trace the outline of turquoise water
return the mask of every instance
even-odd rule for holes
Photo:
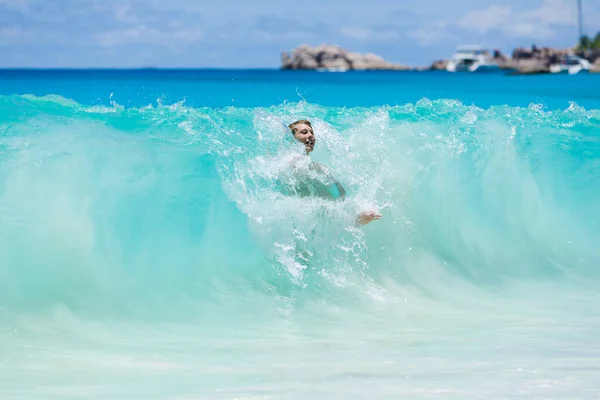
[[[599,218],[600,190],[600,75],[518,77],[435,73],[325,73],[262,71],[0,71],[0,391],[1,399],[344,399],[597,398],[600,394]],[[289,196],[279,189],[290,158],[303,153],[282,126],[303,117],[312,120],[318,142],[310,158],[328,166],[349,193],[345,201]],[[353,223],[359,211],[379,211],[383,218],[360,228]]]

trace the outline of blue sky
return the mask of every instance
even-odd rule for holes
[[[415,65],[429,65],[434,59],[450,56],[457,45],[476,44],[509,52],[516,46],[546,46],[571,47],[577,37],[577,15],[576,0],[302,0],[293,1],[271,0],[27,0],[0,0],[0,67],[227,67],[278,68],[282,51],[290,50],[301,44],[337,44],[351,51],[376,53],[393,62]],[[585,29],[590,35],[600,31],[600,0],[583,0]]]

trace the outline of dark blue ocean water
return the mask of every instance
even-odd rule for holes
[[[541,104],[552,109],[565,109],[572,101],[585,108],[600,108],[600,74],[513,76],[502,73],[478,74],[452,74],[445,72],[371,72],[324,73],[312,71],[239,70],[0,70],[0,94],[32,94],[38,96],[55,94],[86,104],[109,104],[111,99],[126,107],[137,107],[155,103],[159,99],[166,104],[184,101],[191,107],[212,106],[262,107],[303,100],[320,105],[342,107],[389,105],[401,105],[415,102],[422,98],[459,100],[465,104],[486,107],[505,104],[526,107],[531,103]]]

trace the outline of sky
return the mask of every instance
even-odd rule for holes
[[[417,66],[426,66],[436,59],[449,58],[457,45],[479,45],[510,54],[515,47],[530,46],[572,47],[578,38],[577,0],[255,0],[0,0],[0,67],[77,67],[125,68],[146,67],[220,68],[278,68],[281,64],[281,53],[302,45],[336,44],[350,51],[375,53],[392,62]],[[600,29],[600,0],[583,0],[584,29],[593,37]]]

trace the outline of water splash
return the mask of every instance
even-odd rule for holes
[[[390,279],[403,287],[416,287],[435,297],[454,290],[436,288],[440,277],[479,288],[511,281],[596,277],[598,257],[595,247],[600,231],[594,217],[600,191],[599,170],[598,111],[573,106],[563,111],[545,111],[536,105],[525,109],[509,107],[476,108],[456,101],[421,101],[400,107],[337,109],[299,103],[267,108],[188,109],[183,103],[140,108],[89,108],[58,96],[11,96],[0,98],[3,109],[0,148],[0,212],[2,244],[2,303],[34,308],[60,303],[75,309],[123,309],[121,301],[138,311],[151,303],[157,308],[166,300],[212,302],[224,289],[230,302],[241,289],[289,296],[310,293],[331,299],[363,292],[381,299]],[[283,195],[275,184],[286,168],[285,159],[299,150],[281,125],[300,118],[312,119],[318,141],[312,158],[328,166],[349,192],[348,201],[338,202]],[[358,211],[377,208],[385,216],[363,229],[352,224]]]
[[[600,200],[600,112],[573,105],[564,111],[549,111],[540,106],[477,108],[452,100],[426,100],[397,107],[335,108],[300,102],[265,108],[191,108],[183,103],[132,108],[119,105],[88,107],[58,96],[0,96],[0,360],[0,391],[12,398],[44,397],[247,398],[251,396],[330,398],[330,393],[345,393],[344,398],[380,397],[405,395],[504,398],[529,392],[533,397],[596,393],[598,304],[597,204]],[[282,125],[301,118],[312,120],[318,141],[312,159],[328,166],[349,193],[345,202],[289,195],[278,185],[289,171],[288,161],[302,152]],[[357,212],[377,208],[384,218],[362,228],[354,224]],[[560,362],[548,363],[548,354],[560,355]]]

